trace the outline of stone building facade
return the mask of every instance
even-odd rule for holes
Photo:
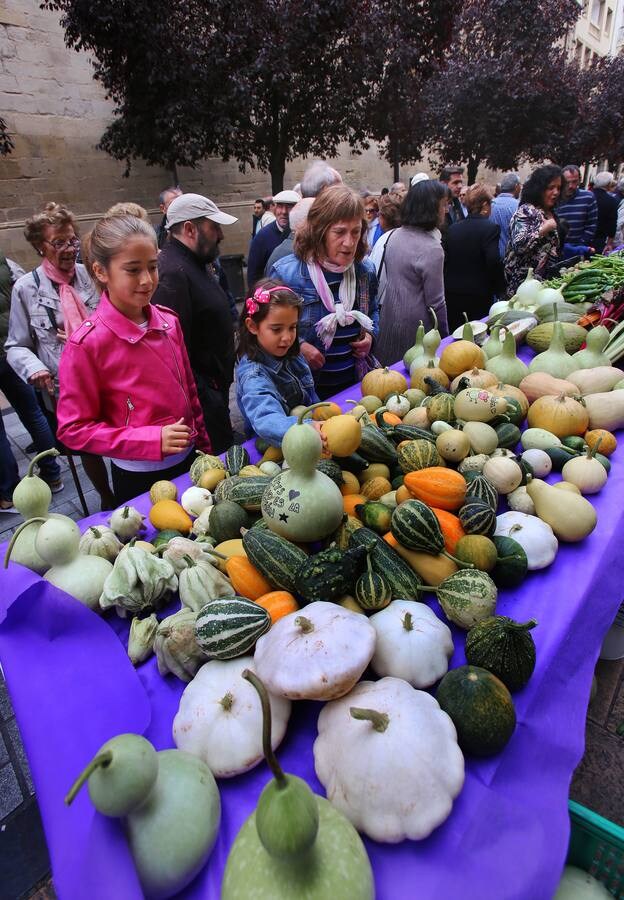
[[[159,220],[158,193],[172,181],[166,170],[136,162],[128,179],[123,176],[125,165],[95,148],[113,110],[100,85],[93,80],[89,55],[67,49],[57,14],[40,10],[38,0],[0,0],[0,114],[6,121],[16,148],[8,157],[0,158],[0,246],[8,256],[30,268],[37,258],[22,236],[24,220],[49,200],[63,202],[77,214],[82,232],[88,230],[95,219],[116,201],[133,200],[148,208],[154,222]],[[217,159],[208,159],[196,169],[181,169],[178,174],[183,189],[208,195],[229,212],[239,217],[239,222],[227,230],[222,253],[246,253],[251,229],[251,209],[254,198],[270,193],[270,177],[253,169],[241,174],[235,162],[225,163]],[[352,187],[377,190],[393,181],[391,169],[373,147],[358,157],[346,147],[334,164]],[[307,161],[297,160],[287,168],[285,187],[298,182]]]

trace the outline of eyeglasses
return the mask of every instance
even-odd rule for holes
[[[80,239],[76,237],[66,240],[56,240],[52,241],[44,239],[43,243],[48,243],[55,251],[59,252],[63,250],[67,247],[70,247],[74,249],[78,248],[80,245]]]

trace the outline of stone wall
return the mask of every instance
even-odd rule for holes
[[[158,221],[157,199],[160,191],[171,182],[171,176],[163,169],[135,162],[130,177],[123,177],[125,165],[94,148],[113,112],[101,86],[93,80],[89,56],[66,48],[57,14],[40,10],[37,0],[0,0],[0,114],[6,121],[16,146],[11,155],[0,160],[0,245],[6,254],[29,268],[37,261],[33,250],[26,244],[22,235],[24,220],[48,200],[63,202],[77,214],[82,232],[88,230],[97,216],[118,200],[134,200],[149,209],[154,222]],[[183,189],[208,195],[240,220],[227,231],[222,253],[246,253],[251,225],[251,209],[254,198],[270,193],[270,176],[253,170],[241,174],[235,162],[226,163],[210,158],[195,170],[180,169],[179,176]],[[334,164],[352,187],[376,190],[392,182],[392,172],[374,147],[357,157],[346,146]],[[290,186],[299,180],[307,162],[300,159],[288,167],[284,185]]]

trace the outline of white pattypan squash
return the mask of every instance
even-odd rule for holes
[[[495,535],[510,537],[519,543],[523,548],[527,557],[529,571],[545,568],[553,562],[558,550],[558,541],[550,525],[534,515],[512,510],[497,516]]]
[[[360,682],[347,696],[327,704],[319,714],[318,735],[313,747],[316,774],[325,789],[330,802],[350,820],[359,831],[378,841],[396,843],[406,839],[424,839],[447,818],[464,782],[464,759],[457,743],[456,730],[450,718],[429,693],[416,690],[402,679],[386,677],[376,682]]]
[[[177,748],[197,756],[205,762],[216,777],[230,777],[248,771],[264,759],[262,744],[262,709],[256,692],[252,685],[241,676],[245,669],[255,670],[250,656],[227,660],[212,660],[204,664],[183,692],[173,726],[173,737]],[[272,724],[271,743],[274,750],[279,746],[285,734],[291,708],[290,700],[269,694]]]
[[[373,670],[380,676],[392,676],[404,679],[416,688],[427,688],[437,681],[448,671],[448,662],[454,651],[454,646],[450,629],[435,614],[426,604],[410,600],[394,600],[385,608],[371,616],[369,620],[377,635],[375,651],[371,663]]]
[[[255,671],[271,693],[294,699],[331,700],[346,694],[362,675],[373,655],[375,643],[375,630],[365,617],[331,602],[316,601],[309,604],[300,612],[291,613],[278,620],[257,642],[254,659]]]

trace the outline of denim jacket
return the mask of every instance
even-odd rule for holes
[[[318,295],[308,272],[307,264],[292,254],[278,260],[271,269],[270,277],[289,287],[304,300],[299,321],[299,337],[302,342],[310,343],[322,352],[324,348],[316,332],[316,323],[328,313]],[[378,335],[379,313],[377,299],[378,284],[374,264],[367,260],[355,264],[356,276],[356,300],[354,308],[369,316],[373,323],[373,339]]]
[[[285,433],[297,421],[296,417],[288,415],[289,410],[298,404],[310,405],[318,400],[315,390],[311,370],[302,355],[280,359],[260,351],[258,357],[252,361],[244,355],[237,364],[236,374],[237,401],[249,436],[255,433],[274,446],[280,446]]]

